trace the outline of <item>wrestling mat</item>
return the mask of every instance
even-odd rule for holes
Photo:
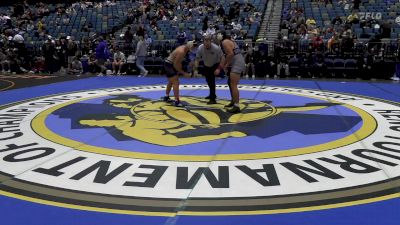
[[[398,83],[282,80],[242,80],[239,87],[241,114],[228,114],[224,108],[231,96],[225,80],[217,81],[217,105],[208,105],[205,98],[209,91],[204,79],[181,79],[181,99],[186,107],[179,108],[160,100],[165,94],[165,78],[109,77],[92,77],[8,90],[0,92],[0,214],[4,225],[221,225],[269,224],[274,225],[398,225],[400,220],[400,87]]]

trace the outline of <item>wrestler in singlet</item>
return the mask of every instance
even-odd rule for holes
[[[245,71],[245,61],[240,49],[236,42],[231,39],[225,32],[222,32],[217,35],[217,39],[221,41],[221,47],[226,57],[224,69],[227,74],[228,78],[228,85],[230,90],[231,98],[231,103],[225,106],[227,108],[227,112],[232,113],[238,113],[241,111],[239,103],[239,94],[238,85],[240,78],[241,74]]]

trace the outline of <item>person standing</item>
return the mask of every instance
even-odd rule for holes
[[[238,84],[240,80],[241,75],[245,70],[245,61],[241,51],[239,47],[235,41],[231,39],[230,35],[229,35],[225,31],[218,33],[217,38],[221,43],[223,52],[225,53],[225,61],[223,67],[228,77],[228,84],[230,91],[231,96],[231,100],[230,104],[226,105],[227,112],[232,113],[238,113],[240,112]]]
[[[212,42],[212,35],[206,35],[203,40],[203,44],[199,45],[196,56],[195,65],[195,74],[199,73],[198,72],[199,62],[203,60],[204,66],[203,75],[205,76],[209,89],[209,95],[205,98],[210,100],[206,104],[216,104],[216,90],[215,77],[219,75],[223,67],[225,60],[223,53],[220,47]]]
[[[55,68],[57,64],[56,58],[56,54],[55,41],[51,39],[53,38],[50,36],[46,37],[48,38],[44,44],[42,48],[43,55],[45,60],[45,64],[46,70],[49,74],[54,74],[52,73],[56,72],[56,68]],[[14,58],[10,57],[11,60]]]
[[[140,71],[140,75],[138,76],[143,76],[143,77],[147,76],[148,72],[145,68],[144,66],[144,62],[147,54],[147,45],[145,41],[144,40],[144,36],[139,36],[139,41],[137,44],[135,55],[136,57],[136,65],[139,69]]]
[[[399,81],[400,79],[400,37],[397,41],[397,47],[395,65],[395,73],[393,77],[391,78],[395,81]]]
[[[166,72],[166,75],[168,79],[168,83],[166,89],[166,96],[163,97],[163,101],[168,102],[173,102],[170,98],[170,93],[171,89],[173,89],[175,100],[174,105],[178,107],[184,107],[180,101],[179,90],[179,75],[182,75],[186,77],[190,77],[190,74],[184,71],[183,70],[182,62],[189,51],[193,49],[195,45],[195,41],[190,41],[183,45],[179,46],[173,51],[170,54],[164,63],[164,68]]]

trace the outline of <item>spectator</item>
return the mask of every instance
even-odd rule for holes
[[[237,23],[233,22],[231,24],[233,28],[233,30],[232,28],[234,34],[239,34],[242,28],[241,24],[238,22]]]
[[[283,55],[279,56],[278,55],[277,64],[277,74],[276,72],[277,77],[281,77],[281,71],[284,70],[284,76],[289,76],[290,72],[289,74],[289,66],[287,57]]]
[[[90,40],[88,39],[90,38],[84,37],[82,42],[81,45],[81,54],[84,55],[88,55],[90,52],[92,48],[92,44]]]
[[[43,46],[43,54],[45,61],[46,71],[51,74],[53,74],[55,71],[56,73],[57,60],[56,53],[55,42],[50,35],[47,39]]]
[[[145,30],[143,26],[144,25],[139,25],[139,26],[136,33],[137,36],[144,36],[145,34]]]
[[[24,33],[20,32],[16,34],[13,38],[14,43],[18,44],[19,45],[24,45],[24,41],[25,41],[22,35],[20,35]]]
[[[78,49],[78,48],[77,44],[76,44],[71,36],[67,36],[67,50],[68,64],[68,70],[72,69],[71,68],[71,64],[73,60],[77,53]]]
[[[225,15],[225,11],[222,5],[219,5],[218,9],[217,10],[217,16],[221,17],[222,19]]]
[[[116,75],[121,75],[122,69],[126,61],[126,58],[123,52],[118,48],[116,48],[115,51],[114,56],[114,60],[112,64],[113,70],[113,74]]]
[[[82,62],[81,62],[79,57],[77,56],[75,56],[72,61],[71,64],[71,66],[68,72],[71,75],[75,75],[80,76],[82,74],[83,70]]]
[[[2,51],[4,50],[0,50],[0,65],[2,69],[2,73],[6,73],[4,72],[10,73],[11,71],[11,64],[10,60],[9,60],[7,55]]]
[[[343,22],[343,21],[340,16],[336,16],[332,21],[332,24],[336,26],[338,26],[344,23]]]
[[[135,64],[136,58],[133,52],[132,54],[131,54],[127,57],[126,66],[126,73],[131,74],[135,73],[136,72],[135,68]]]
[[[371,79],[373,75],[374,63],[375,63],[374,48],[371,48],[371,49],[367,51],[364,57],[364,61],[363,67],[364,71],[363,75],[363,79]]]
[[[327,47],[329,51],[333,51],[336,44],[337,45],[339,43],[339,39],[337,35],[336,34],[334,35],[328,40]]]
[[[386,20],[382,25],[380,28],[380,31],[382,35],[382,38],[390,38],[391,36],[391,31],[393,26],[391,21]]]
[[[211,36],[215,35],[216,31],[215,27],[213,26],[215,25],[210,25],[206,31],[205,30],[204,36]]]
[[[130,27],[132,26],[128,26],[127,30],[124,35],[125,43],[131,44],[133,41],[133,35],[131,31],[132,28]]]
[[[63,41],[57,39],[55,47],[56,49],[56,55],[58,59],[58,67],[60,68],[60,72],[63,73],[65,72],[65,62],[67,61],[66,54],[67,48],[65,44],[63,44]]]
[[[110,56],[110,52],[109,51],[107,42],[102,38],[104,37],[100,37],[98,40],[98,44],[96,48],[96,54],[97,64],[100,68],[100,74],[99,72],[98,76],[103,76],[105,73],[107,69],[105,65],[105,63],[109,60]]]
[[[89,73],[96,74],[101,72],[101,69],[98,64],[95,53],[91,53],[93,54],[90,54],[88,62],[89,69],[88,67]]]
[[[398,81],[400,80],[400,37],[397,41],[397,45],[396,58],[395,63],[396,61],[395,73],[393,77],[392,78],[393,80]]]
[[[26,29],[28,32],[34,29],[34,26],[32,21],[31,21],[27,24]]]
[[[178,45],[182,45],[186,42],[187,38],[186,32],[182,29],[184,28],[179,28],[179,31],[177,35],[177,41]]]
[[[151,37],[152,36],[150,36],[146,34],[145,35],[145,42],[147,46],[150,46],[151,45],[153,41]]]
[[[312,78],[319,77],[324,74],[325,74],[326,70],[326,66],[324,62],[324,56],[322,52],[317,50],[313,57],[313,73]]]
[[[34,63],[33,62],[33,67],[31,71],[29,72],[34,73],[41,73],[45,72],[46,69],[45,60],[43,57],[39,56],[40,57],[36,57]]]
[[[253,56],[253,49],[251,43],[250,46],[247,44],[246,43],[247,50],[245,54],[245,63],[246,65],[245,76],[248,77],[250,73],[253,76],[251,77],[255,77],[255,67],[253,61],[254,63]]]
[[[43,23],[40,19],[37,24],[38,29],[37,27],[39,33],[41,33],[43,31],[44,27]]]
[[[135,54],[136,58],[136,65],[139,69],[140,71],[140,75],[138,76],[143,76],[143,77],[147,76],[148,72],[144,67],[144,63],[147,53],[147,46],[144,40],[144,37],[140,36],[139,39],[139,43],[138,41]]]
[[[208,16],[205,16],[203,20],[203,24],[202,31],[204,31],[208,30],[208,26],[209,20]]]

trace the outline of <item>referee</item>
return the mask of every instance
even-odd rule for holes
[[[197,74],[198,70],[199,62],[203,60],[204,66],[203,74],[206,78],[206,80],[209,87],[209,95],[205,98],[210,100],[206,104],[216,104],[216,88],[215,77],[219,75],[222,69],[223,69],[221,65],[224,65],[225,58],[223,53],[220,47],[212,42],[212,36],[208,35],[204,37],[204,42],[198,48],[196,56],[194,73]]]

